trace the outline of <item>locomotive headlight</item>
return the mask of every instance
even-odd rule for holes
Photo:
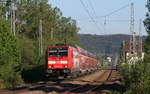
[[[60,61],[61,64],[67,64],[69,62],[67,61]]]
[[[57,62],[55,61],[48,61],[48,64],[55,64]]]

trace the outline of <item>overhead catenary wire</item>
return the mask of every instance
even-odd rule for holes
[[[91,0],[88,0],[90,6],[92,10],[95,17],[97,17],[97,15],[92,3]]]
[[[102,16],[97,16],[95,17],[96,19],[108,17],[124,9],[130,6],[130,4],[127,4],[123,6],[122,7],[111,12]],[[88,20],[90,18],[83,18],[81,19],[75,19],[78,20]]]
[[[101,28],[100,28],[95,20],[92,16],[89,11],[86,7],[82,0],[80,0],[80,2],[82,5],[84,9],[87,13],[90,18],[95,25],[98,31],[102,31]]]
[[[97,22],[106,22],[104,21],[109,22],[126,22],[124,23],[130,22],[130,20],[124,19],[108,19],[110,20],[104,19],[106,20],[100,20],[102,21],[97,20]],[[86,20],[86,22],[93,22],[90,20]],[[139,22],[139,20],[134,20],[135,22]],[[84,20],[84,22],[85,22],[85,21]]]
[[[129,20],[107,20],[107,17],[111,16],[112,15],[130,6],[130,4],[127,4],[119,8],[120,8],[113,11],[107,14],[102,16],[97,16],[96,13],[91,1],[90,0],[88,0],[91,7],[91,8],[95,16],[94,16],[95,18],[92,17],[92,20],[89,21],[88,22],[93,22],[93,19],[97,19],[97,21],[96,24],[100,24],[103,27],[105,33],[106,32],[106,22],[129,22]],[[103,21],[102,22],[105,22],[102,24],[101,21],[98,21],[99,18],[105,18],[105,20]],[[78,21],[83,21],[83,20],[89,19],[89,18],[86,18],[86,19],[77,19]],[[87,7],[86,10],[88,11],[88,14],[90,15],[89,11],[87,10]],[[83,3],[82,0],[80,0],[82,4]],[[91,18],[90,18],[91,19]]]
[[[96,12],[91,1],[92,0],[88,0],[90,6],[92,10],[95,17],[96,19],[97,15]],[[103,28],[105,32],[106,31],[104,25],[101,23],[99,23]],[[97,24],[98,24],[98,23],[97,23]]]
[[[107,17],[112,15],[116,13],[116,12],[120,12],[119,11],[124,9],[130,6],[129,5],[129,4],[126,5],[120,8],[109,13],[103,16],[99,16],[102,17]]]

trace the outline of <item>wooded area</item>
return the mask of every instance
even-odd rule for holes
[[[59,8],[55,7],[52,7],[49,3],[48,5],[48,0],[3,0],[7,2],[1,2],[0,0],[0,88],[11,87],[21,84],[25,81],[31,82],[34,81],[42,79],[43,74],[44,70],[44,63],[45,65],[44,57],[45,51],[47,46],[50,45],[58,43],[65,43],[65,42],[74,44],[78,44],[77,39],[77,33],[79,29],[76,24],[76,21],[74,20],[70,17],[64,17],[62,13]],[[11,28],[15,28],[15,33],[13,29]]]
[[[144,44],[144,50],[145,56],[144,60],[139,61],[134,64],[120,64],[120,66],[118,67],[120,74],[121,78],[123,81],[121,82],[124,82],[124,86],[126,87],[126,92],[123,93],[126,94],[150,94],[150,15],[149,17],[150,10],[150,6],[148,5],[147,4],[148,11],[146,15],[146,20],[145,18],[144,23],[147,33],[148,34]],[[115,92],[115,94],[121,94],[116,92]]]

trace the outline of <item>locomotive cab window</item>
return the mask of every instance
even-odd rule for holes
[[[68,56],[68,48],[49,48],[49,49],[48,53],[49,57],[64,57]]]

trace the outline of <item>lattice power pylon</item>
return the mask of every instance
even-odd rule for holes
[[[136,50],[136,32],[134,30],[134,3],[131,3],[131,8],[130,21],[130,31],[131,35],[130,40],[130,54],[135,54]]]

